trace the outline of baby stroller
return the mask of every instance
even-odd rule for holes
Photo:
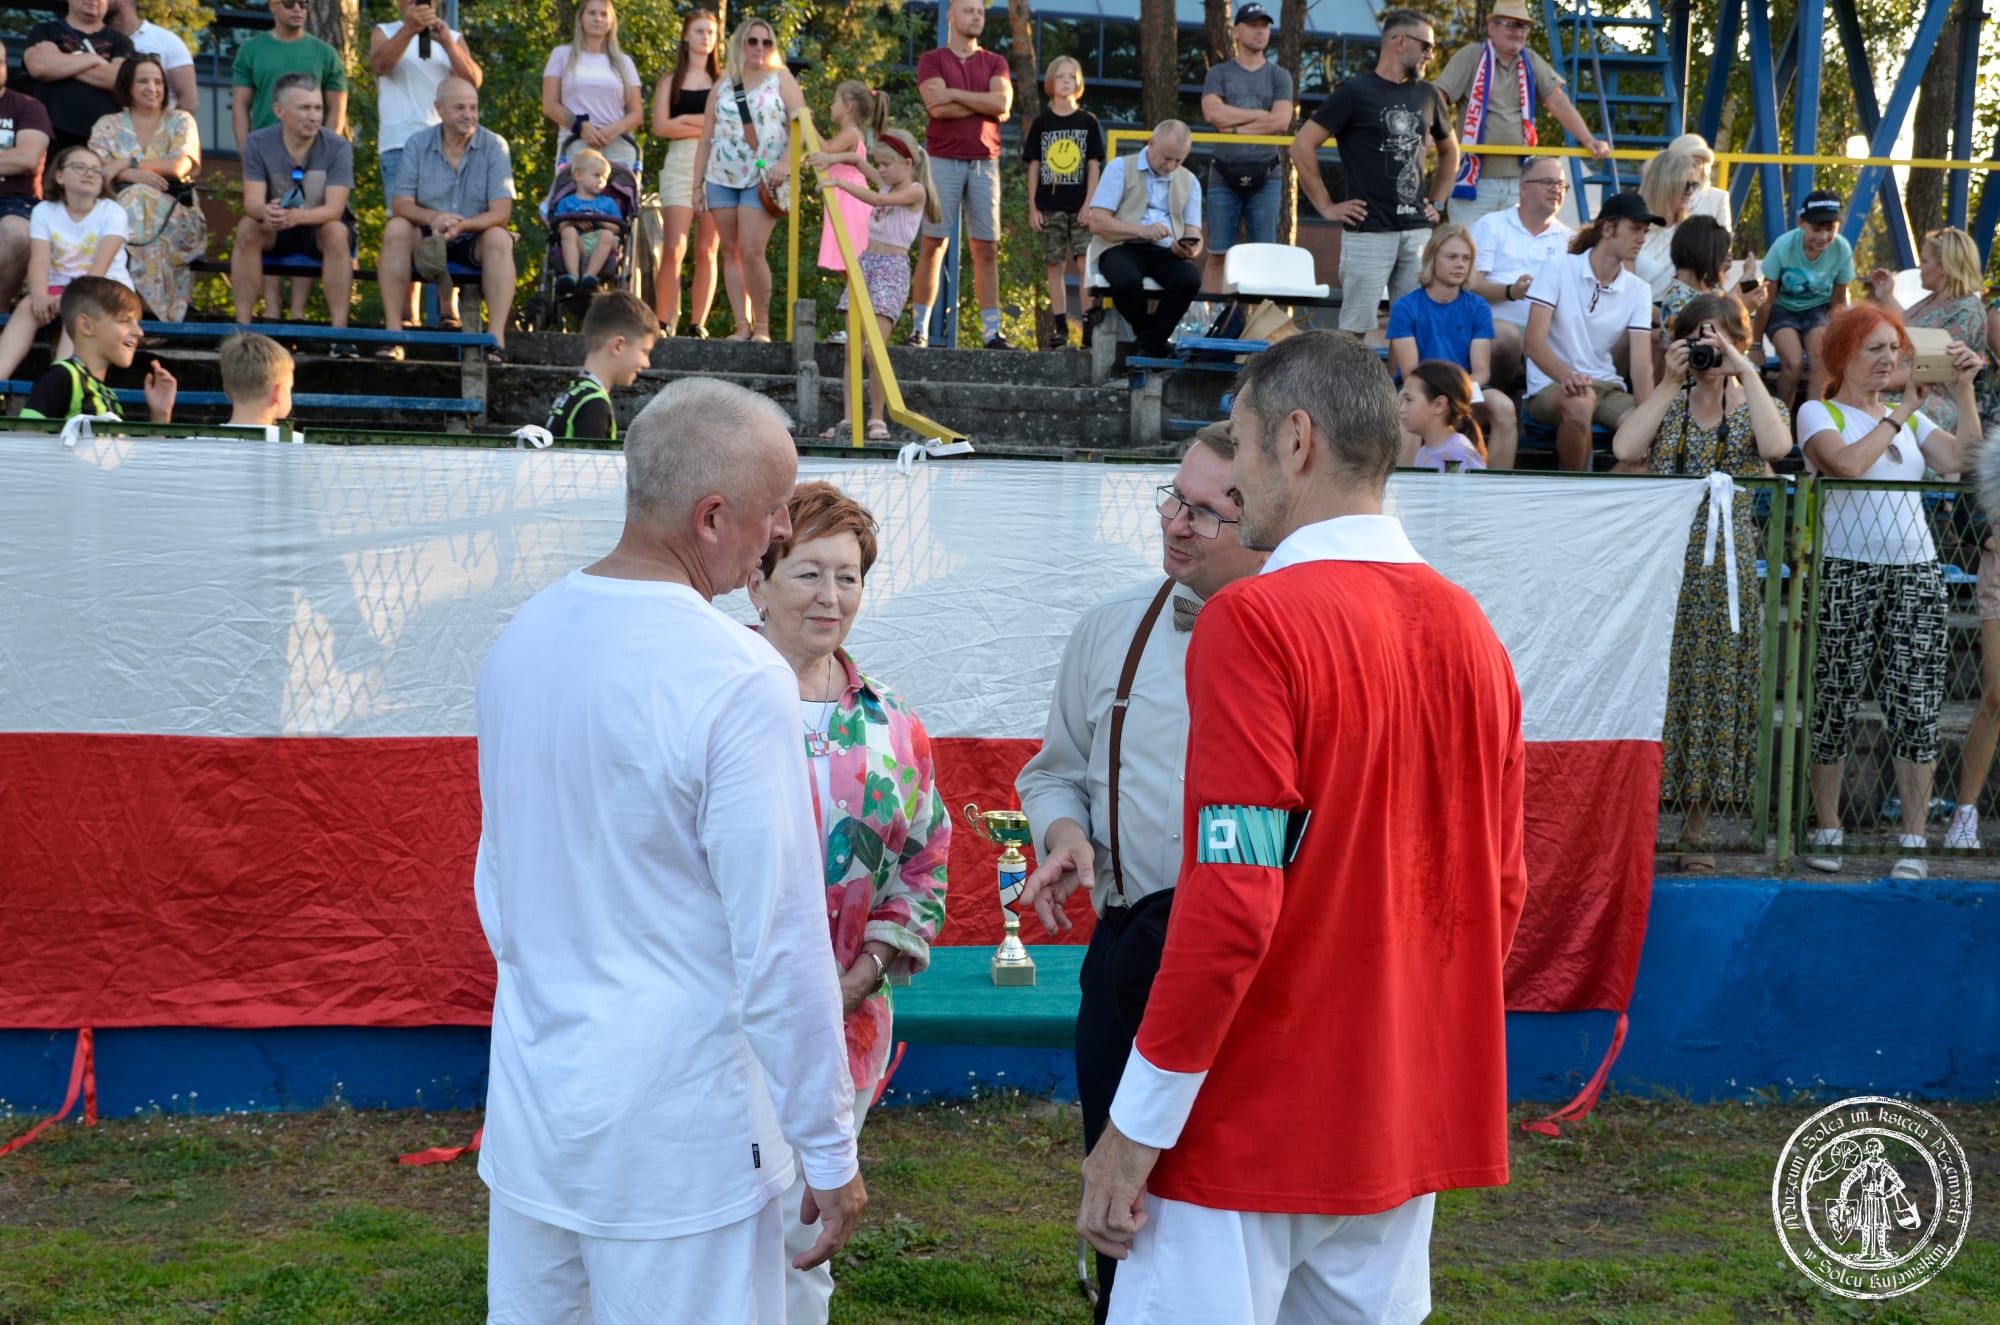
[[[546,240],[546,251],[536,293],[523,305],[522,320],[528,331],[578,329],[588,303],[588,295],[577,294],[558,299],[555,282],[563,272],[560,242],[554,214],[556,204],[577,192],[567,158],[559,158],[549,190],[537,211]],[[638,265],[634,260],[635,223],[640,211],[641,188],[638,164],[627,165],[613,161],[604,194],[616,204],[619,214],[615,238],[618,248],[599,274],[603,289],[625,290],[640,295]]]

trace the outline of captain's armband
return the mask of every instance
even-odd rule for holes
[[[1239,864],[1282,869],[1296,854],[1311,811],[1290,811],[1269,807],[1236,805],[1202,806],[1198,818],[1197,862],[1207,864]]]

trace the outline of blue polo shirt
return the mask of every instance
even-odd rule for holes
[[[1485,299],[1464,287],[1452,303],[1439,303],[1421,286],[1396,300],[1391,308],[1387,334],[1389,341],[1407,338],[1416,340],[1419,360],[1441,359],[1471,369],[1470,348],[1475,339],[1493,340],[1495,333],[1491,307]]]

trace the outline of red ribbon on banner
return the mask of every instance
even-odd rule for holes
[[[84,1102],[84,1125],[94,1127],[98,1122],[94,1059],[94,1036],[91,1027],[79,1028],[66,1096],[60,1108],[54,1115],[40,1121],[26,1133],[0,1146],[1,1157],[31,1143],[53,1124],[68,1116],[81,1095]]]
[[[1628,1028],[1627,1014],[1621,1012],[1617,1019],[1610,1045],[1600,1065],[1582,1090],[1571,1102],[1555,1112],[1538,1119],[1524,1120],[1520,1125],[1523,1130],[1551,1137],[1561,1137],[1560,1124],[1580,1122],[1592,1111],[1605,1085],[1609,1072],[1622,1048]]]

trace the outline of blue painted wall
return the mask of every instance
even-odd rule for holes
[[[1697,1099],[1738,1096],[1763,1087],[1986,1098],[2000,1091],[2000,884],[1939,881],[1851,885],[1720,879],[1657,883],[1628,1039],[1611,1081],[1628,1092],[1664,1087]],[[474,1107],[484,1094],[487,1034],[467,1028],[384,1030],[307,1028],[255,1032],[182,1029],[102,1030],[97,1037],[100,1110],[109,1117],[150,1109],[201,1111],[320,1107],[337,1097],[357,1107]],[[964,1093],[972,1085],[1072,1096],[1074,1075],[1067,1053],[911,1046],[898,1074],[890,1102]],[[1612,1029],[1609,1013],[1509,1015],[1510,1086],[1515,1099],[1567,1099],[1596,1066]],[[75,1040],[70,1033],[0,1031],[0,1115],[48,1112],[62,1100]]]

